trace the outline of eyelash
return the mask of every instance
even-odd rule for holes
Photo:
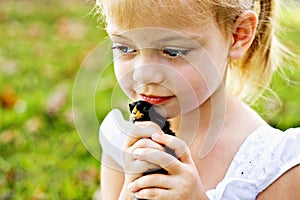
[[[182,58],[186,56],[187,56],[187,55],[189,52],[189,50],[185,49],[177,49],[173,48],[175,49],[169,48],[163,48],[162,51],[163,55],[168,56],[166,57],[177,58]]]
[[[122,54],[130,54],[135,53],[138,51],[136,50],[135,49],[128,46],[122,45],[119,46],[114,46],[113,45],[112,50],[116,50],[121,51]]]
[[[185,49],[167,48],[163,48],[162,50],[161,48],[161,53],[165,56],[171,58],[182,58],[186,56],[189,52],[189,50]],[[116,50],[120,51],[123,55],[132,55],[138,52],[136,51],[139,51],[131,47],[124,45],[120,45],[118,46],[114,46],[113,45],[112,50]]]

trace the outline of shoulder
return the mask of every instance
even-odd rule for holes
[[[281,140],[284,145],[282,145],[282,157],[289,157],[288,162],[282,163],[285,165],[279,166],[283,169],[282,171],[283,173],[273,182],[264,190],[259,194],[258,199],[273,199],[277,198],[282,199],[300,199],[300,193],[299,189],[300,181],[300,149],[299,145],[300,141],[300,128],[294,128],[286,131],[282,133]]]
[[[268,126],[258,129],[249,135],[236,154],[222,182],[220,182],[215,191],[211,191],[219,197],[232,197],[232,195],[239,197],[236,199],[254,199],[259,195],[261,199],[275,199],[270,196],[276,193],[276,200],[278,195],[287,196],[286,191],[290,191],[289,195],[294,199],[298,196],[296,188],[299,188],[300,180],[300,128],[294,129],[290,129],[284,132]],[[289,199],[289,198],[278,198],[281,199]]]
[[[299,188],[300,182],[300,166],[298,163],[298,165],[289,170],[280,177],[262,192],[259,194],[257,199],[261,200],[262,199],[300,199],[300,192]]]

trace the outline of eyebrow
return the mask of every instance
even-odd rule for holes
[[[159,43],[162,42],[179,41],[184,41],[184,42],[188,41],[192,41],[198,44],[199,45],[205,45],[206,41],[205,39],[198,35],[187,35],[186,37],[174,36],[161,38],[157,40],[154,41]],[[114,37],[123,39],[132,42],[132,40],[131,39],[127,37],[122,34],[116,33],[112,33],[111,35],[110,33],[110,38],[114,38]]]
[[[131,41],[132,40],[120,34],[114,33],[113,34],[109,34],[110,39],[115,38],[121,38],[122,39]]]
[[[191,39],[196,40],[200,38],[201,38],[201,36],[194,34],[190,36],[190,35],[182,33],[182,35],[186,35],[186,37],[175,36],[163,38],[158,41],[162,40],[166,40],[168,41],[182,39]],[[118,32],[109,34],[111,38],[112,37],[118,37],[124,39],[130,40],[129,38],[125,37],[123,33],[122,32],[120,33],[116,33]]]

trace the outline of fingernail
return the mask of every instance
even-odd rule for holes
[[[128,184],[128,189],[129,191],[133,191],[134,183],[132,182]]]
[[[141,199],[138,192],[136,194],[135,192],[134,198],[135,196],[135,200]]]
[[[141,150],[137,149],[133,151],[133,156],[136,160],[140,155],[140,151]]]
[[[138,159],[139,155],[140,154],[134,153],[133,152],[133,157],[136,159]]]
[[[159,133],[155,133],[150,137],[153,139],[158,139],[160,135]]]

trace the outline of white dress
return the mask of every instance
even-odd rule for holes
[[[300,164],[300,128],[290,129],[283,132],[268,126],[264,126],[257,129],[247,137],[239,149],[230,165],[228,170],[223,180],[213,189],[206,192],[209,198],[213,200],[249,200],[256,199],[257,195],[273,183],[276,179],[295,166]],[[120,115],[115,112],[109,113],[101,125],[100,130],[100,141],[103,151],[111,157],[122,167],[123,165],[121,156],[122,154],[122,146],[125,139],[125,134],[120,130],[119,125]]]

